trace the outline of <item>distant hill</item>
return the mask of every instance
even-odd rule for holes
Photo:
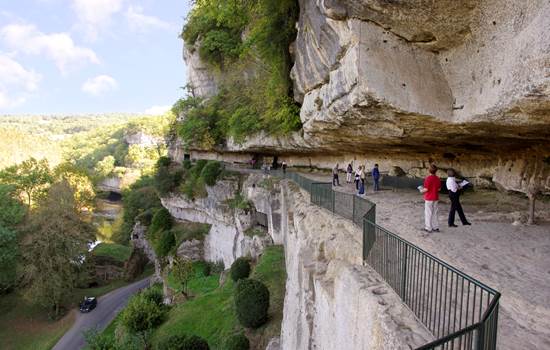
[[[102,115],[66,115],[62,116],[52,115],[26,115],[16,116],[8,115],[0,116],[0,169],[23,161],[31,157],[39,159],[45,158],[53,165],[57,164],[63,160],[63,154],[67,152],[67,147],[72,144],[70,140],[76,136],[80,136],[103,129],[115,129],[126,125],[133,121],[144,118],[144,115],[116,114],[106,114]]]

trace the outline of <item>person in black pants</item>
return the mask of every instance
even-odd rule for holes
[[[455,212],[458,212],[459,217],[463,225],[471,225],[466,218],[459,200],[461,187],[456,181],[455,172],[452,168],[447,171],[448,177],[446,181],[446,186],[449,192],[449,197],[451,202],[451,206],[448,219],[448,223],[449,227],[458,227],[454,224],[455,216]]]

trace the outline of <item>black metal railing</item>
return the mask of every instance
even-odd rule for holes
[[[327,182],[317,182],[295,172],[273,171],[271,175],[290,179],[310,193],[312,203],[350,220],[362,228],[363,234],[363,261],[374,269],[392,288],[426,328],[432,333],[436,340],[420,347],[415,350],[443,349],[476,350],[496,350],[500,293],[455,268],[449,264],[376,224],[376,205],[367,199],[359,196],[334,190],[332,184]]]
[[[487,286],[416,246],[370,221],[365,218],[363,234],[363,260],[379,273],[417,317],[430,331],[437,340],[418,349],[467,349],[490,350],[496,349],[496,343],[498,312],[500,294]]]

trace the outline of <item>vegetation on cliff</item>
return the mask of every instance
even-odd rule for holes
[[[295,25],[299,12],[297,0],[263,0],[252,2],[244,0],[231,1],[209,0],[199,0],[195,5],[188,18],[181,35],[190,50],[198,50],[201,59],[209,63],[211,68],[220,78],[219,94],[205,101],[195,96],[192,85],[189,89],[189,96],[177,102],[172,110],[177,114],[186,116],[178,128],[178,133],[188,145],[204,148],[212,148],[222,143],[230,136],[237,142],[243,142],[247,136],[262,131],[272,135],[285,135],[300,128],[299,108],[293,100],[290,73],[292,62],[289,47],[296,37]]]

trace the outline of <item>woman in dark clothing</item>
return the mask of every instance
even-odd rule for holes
[[[446,181],[446,186],[449,192],[449,197],[451,202],[451,206],[448,219],[448,223],[449,227],[458,227],[454,223],[455,217],[455,213],[458,212],[459,217],[463,225],[471,225],[466,218],[459,200],[460,192],[462,188],[456,181],[455,172],[452,168],[447,171],[448,177]]]

